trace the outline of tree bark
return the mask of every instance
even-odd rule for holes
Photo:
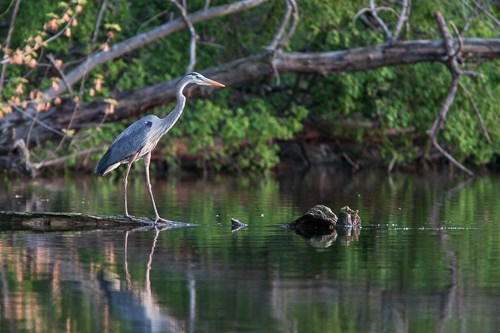
[[[130,216],[132,217],[120,216],[114,216],[92,215],[79,213],[61,212],[26,212],[0,211],[0,230],[8,230],[49,231],[65,231],[105,229],[112,229],[119,230],[124,229],[128,230],[132,229],[153,228],[167,229],[183,227],[189,227],[196,226],[196,224],[181,222],[170,221],[154,225],[154,220],[144,217]]]

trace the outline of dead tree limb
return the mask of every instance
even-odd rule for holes
[[[445,63],[449,69],[452,77],[452,80],[446,97],[442,104],[439,112],[428,134],[432,144],[438,151],[454,165],[470,176],[474,176],[473,172],[468,169],[462,164],[455,159],[452,155],[445,151],[437,141],[437,133],[443,128],[446,117],[450,107],[454,101],[459,83],[460,76],[464,74],[459,67],[458,63],[463,61],[460,59],[461,53],[461,47],[463,47],[463,43],[462,41],[458,50],[454,50],[454,41],[447,27],[443,17],[438,11],[435,15],[439,30],[442,36],[444,47],[446,51]],[[462,40],[459,36],[457,40]]]

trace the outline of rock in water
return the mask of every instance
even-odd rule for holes
[[[324,235],[332,233],[335,229],[336,224],[338,219],[336,215],[334,214],[330,208],[323,205],[316,205],[308,211],[302,216],[295,220],[290,225],[296,232],[304,236],[317,235]]]
[[[361,225],[361,220],[358,214],[358,210],[354,211],[350,207],[346,206],[342,208],[341,209],[339,215],[337,226],[342,227],[360,227]]]

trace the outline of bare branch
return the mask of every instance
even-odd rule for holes
[[[461,71],[458,65],[458,59],[460,55],[458,51],[454,51],[454,40],[451,35],[447,27],[444,19],[440,12],[436,12],[435,17],[438,24],[439,31],[442,36],[444,45],[446,51],[446,55],[445,62],[452,73],[452,75],[461,75]],[[459,42],[462,44],[463,46],[463,42]]]
[[[488,132],[485,126],[483,119],[479,110],[470,91],[460,82],[459,83],[460,87],[468,97],[478,119],[479,124],[483,135],[489,144],[491,144],[491,140]]]
[[[103,0],[100,10],[97,17],[91,42],[92,46],[93,45],[96,43],[98,36],[99,29],[101,24],[102,18],[104,11],[106,8],[108,0]]]
[[[471,0],[476,7],[477,8],[487,17],[494,22],[494,23],[496,27],[500,27],[500,20],[499,20],[485,8],[479,3],[475,0]]]
[[[463,47],[463,43],[461,35],[453,21],[449,21],[450,24],[457,38],[458,43],[458,47],[454,53],[453,53],[452,57],[457,57],[457,60],[462,64],[463,61],[462,60],[460,57],[461,52]]]
[[[392,39],[392,35],[390,31],[385,23],[378,15],[374,0],[370,0],[370,10],[371,14],[373,17],[382,28],[383,29],[386,36],[386,40],[391,41]]]
[[[270,44],[267,47],[268,50],[275,51],[279,51],[286,45],[293,34],[298,23],[299,18],[298,13],[298,8],[297,4],[295,0],[286,0],[285,3],[286,4],[284,13],[279,27],[276,32],[274,37]],[[276,79],[276,84],[280,86],[280,77],[279,73],[274,62],[275,56],[274,53],[271,63],[274,75]],[[285,36],[285,31],[289,25],[287,32]],[[291,23],[289,23],[291,18]]]
[[[474,173],[467,168],[459,162],[451,155],[448,153],[437,143],[436,138],[433,138],[432,142],[435,148],[445,157],[454,165],[467,174],[471,177],[474,177]]]
[[[288,43],[294,32],[298,23],[299,19],[298,4],[297,6],[296,0],[288,0],[292,8],[292,21],[289,28],[286,36],[281,42],[281,47],[282,47]]]
[[[4,59],[9,59],[7,52],[8,52],[12,35],[14,28],[15,22],[19,8],[21,0],[17,0],[15,4],[13,13],[11,17],[11,20],[8,31],[4,47],[5,52]],[[2,67],[0,75],[0,100],[2,100],[2,93],[4,80],[5,78],[6,68],[8,65],[8,61],[4,62],[2,62]]]
[[[71,85],[69,85],[66,79],[66,77],[64,73],[56,63],[54,58],[52,54],[47,55],[47,57],[48,59],[59,74],[66,87],[66,88],[70,94],[70,96],[74,96],[74,93],[72,89]]]
[[[352,20],[352,23],[355,24],[356,20],[364,14],[369,13],[371,13],[371,9],[366,7],[358,11],[354,16]],[[375,10],[377,13],[381,11],[387,11],[393,14],[397,17],[399,18],[399,14],[392,8],[387,6],[378,6],[380,7],[376,7]],[[367,23],[366,20],[365,23]]]
[[[0,18],[2,17],[10,11],[10,9],[14,3],[15,0],[11,0],[11,1],[8,6],[3,13],[0,14]]]
[[[34,168],[38,171],[44,168],[51,166],[59,165],[63,164],[66,160],[74,158],[78,158],[83,156],[87,156],[91,154],[96,152],[103,151],[105,147],[93,147],[95,148],[90,148],[83,151],[78,152],[68,155],[56,158],[49,160],[42,160],[41,162],[34,164]]]
[[[28,113],[22,109],[15,105],[12,105],[13,109],[19,112],[25,116],[29,118],[47,130],[58,135],[63,136],[64,136],[64,133],[46,124],[45,122],[41,121],[35,117]]]
[[[475,15],[486,25],[494,32],[498,35],[500,35],[500,31],[494,26],[489,22],[482,17],[481,16],[475,8],[469,4],[466,0],[462,0],[462,4],[466,7]]]
[[[441,106],[440,110],[436,119],[435,120],[429,133],[431,140],[434,140],[438,132],[443,128],[444,122],[450,107],[454,100],[456,95],[457,88],[459,81],[459,75],[454,75],[447,95]]]
[[[399,15],[399,17],[393,32],[392,35],[392,41],[390,42],[396,42],[398,38],[402,28],[404,24],[408,19],[410,14],[410,0],[402,0],[401,11]]]
[[[279,26],[276,32],[272,41],[266,48],[270,50],[275,50],[282,47],[286,43],[288,39],[283,37],[283,36],[291,18],[294,11],[297,12],[297,8],[296,4],[294,0],[285,0],[285,9]],[[293,30],[295,27],[292,22],[293,28],[292,26]],[[299,17],[297,16],[294,18],[296,19]]]
[[[170,0],[179,10],[181,14],[183,20],[186,25],[187,26],[191,36],[190,39],[190,46],[189,48],[190,52],[189,63],[186,70],[186,73],[192,72],[196,63],[196,43],[198,38],[195,30],[191,22],[188,17],[185,6],[181,4],[176,0]]]

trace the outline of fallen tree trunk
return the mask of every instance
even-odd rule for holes
[[[0,230],[18,230],[41,231],[69,231],[107,229],[124,229],[136,228],[146,226],[151,227],[154,221],[148,218],[141,217],[111,216],[101,216],[78,213],[40,212],[24,212],[0,211]],[[171,222],[159,225],[162,229],[167,228],[194,226],[191,224],[171,221]]]
[[[418,41],[401,42],[390,45],[371,46],[340,51],[310,53],[266,51],[202,71],[208,76],[229,86],[251,81],[262,77],[271,76],[277,72],[316,73],[324,75],[331,73],[372,70],[383,67],[426,62],[446,62],[446,51],[442,40],[416,40]],[[25,140],[30,132],[28,144],[32,145],[54,136],[54,132],[47,130],[47,126],[58,131],[67,127],[72,117],[72,128],[82,128],[94,126],[102,121],[109,106],[106,101],[96,101],[79,106],[77,114],[73,115],[74,105],[66,104],[39,114],[36,123],[29,117],[24,116],[21,112],[16,112],[0,120],[0,155],[6,155],[12,151],[17,140]],[[171,80],[131,92],[113,96],[117,103],[112,114],[106,115],[106,121],[116,121],[139,115],[154,107],[172,102],[175,98],[174,87],[176,80]],[[500,39],[463,39],[461,52],[463,59],[473,58],[480,59],[500,59]],[[209,94],[212,90],[205,87],[191,86],[184,91],[187,96],[201,96]],[[0,166],[13,165],[7,161],[0,161]]]

